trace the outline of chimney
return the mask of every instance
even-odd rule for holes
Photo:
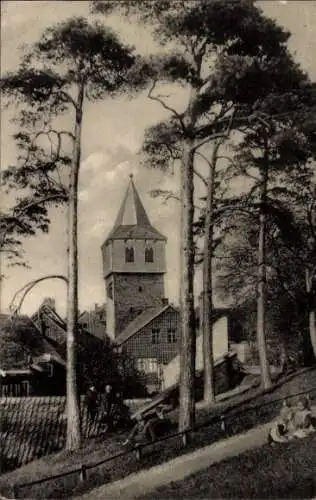
[[[168,305],[169,303],[168,298],[162,298],[162,306],[164,307]]]
[[[50,297],[46,297],[44,300],[42,305],[46,305],[47,306],[54,311],[56,311],[56,308],[55,299],[54,299]]]

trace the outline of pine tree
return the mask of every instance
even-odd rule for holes
[[[165,0],[161,1],[132,0],[128,2],[101,1],[91,3],[96,11],[107,13],[114,9],[149,27],[163,51],[159,56],[152,55],[139,72],[143,77],[145,73],[153,82],[148,97],[158,102],[168,111],[177,130],[181,130],[180,156],[181,242],[180,258],[181,266],[181,338],[180,361],[180,429],[188,429],[194,422],[195,338],[194,303],[194,237],[193,232],[194,210],[194,159],[196,152],[206,144],[228,137],[231,130],[248,122],[251,115],[255,118],[256,107],[273,87],[286,89],[289,84],[296,85],[297,81],[292,61],[285,47],[289,34],[269,19],[265,18],[260,10],[248,1],[223,2],[206,0],[178,1]],[[157,92],[157,83],[162,81],[176,82],[185,86],[188,92],[188,98],[183,110],[179,111]],[[210,377],[206,382],[212,400],[214,398],[214,388]],[[212,310],[209,306],[205,311],[208,316],[208,328],[212,322]],[[205,357],[211,360],[211,351]]]
[[[65,201],[65,192],[67,197],[68,213],[68,288],[67,311],[67,449],[72,450],[78,448],[81,442],[80,416],[76,374],[76,337],[78,333],[78,181],[81,159],[82,139],[82,129],[86,102],[100,100],[128,88],[127,73],[136,60],[131,48],[123,45],[114,32],[109,28],[99,24],[90,24],[84,18],[72,18],[47,29],[38,41],[22,56],[20,66],[17,72],[5,76],[1,82],[1,88],[14,103],[20,102],[19,118],[21,130],[18,138],[22,143],[22,149],[25,154],[17,168],[10,168],[7,173],[7,179],[21,187],[29,186],[31,190],[33,206],[41,207],[51,201],[54,195],[57,202]],[[68,130],[55,129],[56,119],[62,115],[67,115],[70,125]],[[50,145],[56,145],[48,150],[36,141],[40,138],[46,137]],[[62,180],[59,175],[60,168],[63,172]],[[68,147],[68,155],[63,153]]]

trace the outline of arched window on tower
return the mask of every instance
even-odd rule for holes
[[[134,261],[134,249],[132,245],[132,243],[127,241],[125,244],[125,262],[128,263],[133,263]]]
[[[154,254],[153,247],[151,242],[146,242],[145,245],[145,263],[153,263],[154,261]]]

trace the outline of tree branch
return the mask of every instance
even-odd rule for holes
[[[12,299],[9,307],[12,312],[12,314],[18,314],[28,293],[39,283],[45,280],[52,279],[59,279],[64,281],[68,286],[68,280],[65,276],[61,275],[46,275],[46,276],[39,278],[28,283],[23,287],[17,291],[14,295]],[[14,307],[14,302],[16,298],[22,291],[24,293],[23,294],[18,304],[18,306]]]
[[[208,186],[207,181],[203,175],[195,168],[194,169],[194,173],[203,183],[206,187]],[[195,154],[197,154],[202,157],[203,157],[203,155],[197,151],[196,152]]]
[[[63,90],[58,90],[60,91],[55,91],[50,94],[51,96],[55,95],[57,96],[61,95],[64,96],[65,99],[74,106],[75,110],[77,110],[77,105],[76,101],[72,98],[70,94]]]
[[[169,199],[173,199],[180,202],[180,198],[179,196],[172,192],[167,192],[156,190],[152,190],[150,193],[152,197],[156,197],[154,198],[160,197],[164,198],[164,199],[163,203],[166,204]],[[203,209],[204,208],[200,206],[195,204],[194,207],[197,210],[202,211]]]
[[[164,109],[170,112],[180,121],[181,126],[185,131],[185,127],[182,118],[181,114],[180,114],[173,108],[169,106],[161,99],[157,96],[155,96],[152,94],[156,86],[157,81],[155,79],[148,93],[148,98],[159,103]]]
[[[197,130],[196,135],[197,138],[205,139],[209,136],[214,135],[214,128],[221,126],[225,126],[227,123],[226,130],[216,134],[217,138],[222,136],[219,134],[226,134],[227,130],[232,127],[233,121],[236,126],[241,125],[245,123],[251,122],[255,117],[253,114],[244,116],[235,117],[236,111],[235,109],[230,116],[224,116],[232,109],[232,105],[223,113],[223,117],[219,120],[218,119],[214,122],[212,124],[208,124],[201,127]],[[232,117],[234,118],[232,122]]]
[[[64,202],[68,200],[68,196],[64,193],[55,193],[54,195],[50,195],[31,202],[21,207],[15,207],[13,210],[13,216],[18,217],[29,210],[29,209],[42,204],[43,203],[54,200],[64,198]],[[17,224],[18,226],[18,221],[16,221],[6,227],[2,234],[2,237],[0,241],[0,248],[4,247],[5,242],[5,238],[9,231],[13,229]]]
[[[225,131],[220,132],[213,134],[212,134],[204,139],[198,144],[195,145],[194,148],[195,151],[205,144],[211,141],[213,141],[217,139],[221,139],[220,145],[221,144],[222,144],[226,138],[227,140],[231,131],[235,115],[235,111],[233,111],[230,117]]]

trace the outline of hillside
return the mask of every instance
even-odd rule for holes
[[[195,498],[262,498],[266,499],[275,498],[283,499],[296,498],[306,499],[316,497],[316,456],[313,451],[316,447],[316,433],[307,438],[294,441],[273,447],[266,445],[213,465],[181,481],[173,482],[147,494],[139,497],[139,500],[159,500],[165,498],[172,499]]]
[[[107,462],[89,470],[88,480],[84,483],[79,481],[77,476],[73,475],[29,488],[24,488],[21,492],[21,497],[28,498],[42,498],[45,491],[45,498],[69,498],[69,495],[78,495],[97,486],[126,476],[141,469],[145,469],[216,441],[251,428],[261,423],[268,422],[275,418],[279,411],[282,403],[279,398],[287,397],[298,392],[309,390],[311,398],[316,400],[316,367],[293,375],[290,380],[285,380],[271,392],[263,395],[258,393],[258,389],[253,389],[248,393],[233,397],[222,403],[217,403],[216,408],[211,414],[227,414],[225,434],[218,424],[206,424],[210,419],[210,410],[204,408],[198,412],[198,422],[205,425],[196,430],[187,448],[180,447],[179,438],[173,438],[167,441],[158,443],[147,448],[141,461],[136,461],[135,452]],[[112,455],[122,451],[121,444],[125,438],[124,433],[110,436],[106,439],[89,441],[84,448],[74,453],[61,452],[38,460],[10,473],[4,474],[0,479],[0,492],[7,492],[10,485],[14,483],[29,482],[33,480],[70,471],[84,463],[91,464],[104,460]],[[232,412],[231,409],[233,405],[238,405]]]

